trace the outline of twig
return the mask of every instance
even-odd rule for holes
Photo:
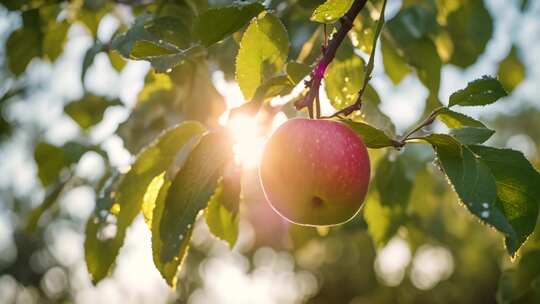
[[[302,99],[298,100],[295,104],[296,109],[299,110],[307,107],[310,112],[313,110],[313,102],[318,95],[322,79],[323,79],[326,69],[335,57],[337,50],[353,26],[353,21],[365,5],[368,0],[355,0],[348,11],[340,20],[341,26],[339,30],[333,35],[324,51],[323,55],[311,73],[311,80],[305,84],[309,88],[309,93]],[[309,116],[313,116],[311,112]]]
[[[424,127],[429,125],[432,124],[439,113],[443,108],[444,107],[439,107],[434,110],[421,122],[415,127],[408,132],[398,141],[401,145],[405,145],[405,142],[415,133]]]

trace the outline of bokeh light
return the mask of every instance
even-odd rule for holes
[[[447,248],[439,246],[423,245],[418,248],[413,259],[411,272],[410,273],[410,277],[413,284],[418,288],[424,290],[431,289],[439,282],[448,278],[454,272],[454,261],[450,252]]]
[[[389,241],[388,244],[379,251],[375,260],[375,270],[379,278],[388,286],[396,286],[400,284],[405,275],[406,269],[411,260],[411,251],[406,240],[400,237],[395,237]]]

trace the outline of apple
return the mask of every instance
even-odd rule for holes
[[[262,157],[259,172],[262,185],[267,200],[276,212],[289,221],[297,224],[313,226],[325,226],[341,224],[351,219],[359,210],[363,203],[367,190],[370,178],[370,163],[367,150],[362,140],[356,133],[343,123],[330,120],[296,118],[286,122],[275,131],[266,143]]]

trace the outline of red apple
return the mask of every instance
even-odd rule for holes
[[[275,211],[293,223],[316,226],[321,225],[334,225],[343,223],[351,219],[359,210],[364,201],[370,178],[370,164],[367,150],[360,137],[344,124],[336,121],[326,120],[301,119],[297,118],[288,121],[278,128],[270,138],[266,144],[260,167],[260,177],[266,198]]]

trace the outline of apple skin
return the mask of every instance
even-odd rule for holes
[[[370,177],[370,163],[367,149],[359,136],[347,126],[340,122],[329,120],[319,120],[296,118],[286,122],[273,133],[266,144],[262,157],[259,174],[265,195],[267,200],[276,212],[286,219],[297,224],[312,226],[326,226],[342,224],[354,217],[362,205],[368,188]]]

